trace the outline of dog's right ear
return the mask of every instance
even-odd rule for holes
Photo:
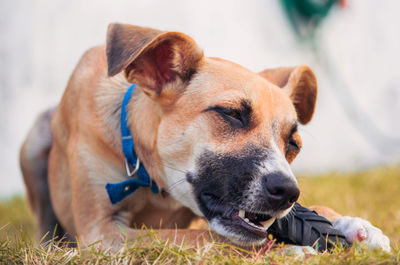
[[[135,83],[148,95],[155,100],[161,96],[170,96],[178,91],[171,90],[178,90],[182,88],[196,70],[203,56],[203,52],[190,37],[182,33],[174,32],[165,32],[153,29],[123,24],[110,24],[108,30],[106,48],[108,67],[108,75],[113,76],[123,71],[128,82]],[[168,89],[163,89],[168,85]]]

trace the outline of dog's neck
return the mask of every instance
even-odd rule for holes
[[[139,87],[135,92],[128,106],[129,113],[128,114],[128,124],[131,130],[134,140],[136,153],[143,163],[151,178],[156,181],[156,182],[161,189],[164,185],[164,184],[159,176],[162,165],[158,152],[157,143],[158,129],[160,122],[160,118],[161,110],[159,105],[144,94]]]
[[[157,148],[157,133],[160,120],[160,108],[158,104],[145,95],[139,86],[135,91],[127,107],[128,113],[128,124],[134,139],[136,156],[138,156],[152,179],[157,183],[158,187],[162,188],[165,185],[159,175],[162,168]],[[120,126],[121,104],[126,91],[131,84],[127,82],[122,73],[110,78],[105,79],[97,94],[97,109],[100,113],[100,117],[105,117],[104,122],[106,129],[106,139],[121,157],[121,164],[124,160],[123,157],[120,132]],[[108,97],[107,101],[103,100]]]

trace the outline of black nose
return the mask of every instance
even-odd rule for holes
[[[283,210],[288,208],[295,202],[296,202],[300,195],[300,191],[296,182],[292,178],[281,173],[273,173],[268,175],[264,177],[266,191],[267,195],[267,199],[269,203],[274,210]]]

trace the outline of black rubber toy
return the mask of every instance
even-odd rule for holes
[[[275,221],[268,231],[271,234],[276,238],[278,242],[283,242],[287,244],[291,244],[305,246],[311,246],[320,251],[328,250],[334,246],[334,244],[340,244],[346,247],[351,245],[346,240],[344,235],[338,230],[334,229],[332,223],[328,220],[315,212],[304,207],[297,203],[296,202],[290,213],[285,217]]]

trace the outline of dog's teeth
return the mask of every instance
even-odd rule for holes
[[[273,218],[271,218],[268,220],[261,222],[260,223],[263,227],[264,229],[268,229],[272,224],[275,220],[275,218],[271,217]]]
[[[238,216],[242,218],[246,217],[245,216],[245,211],[243,210],[239,210]]]
[[[264,231],[268,231],[267,230],[272,224],[275,220],[275,218],[271,218],[268,220],[263,222],[259,222],[261,225],[262,226],[258,225],[255,224],[247,218],[245,218],[245,211],[243,210],[239,210],[238,212],[238,216],[248,224],[253,227]]]

